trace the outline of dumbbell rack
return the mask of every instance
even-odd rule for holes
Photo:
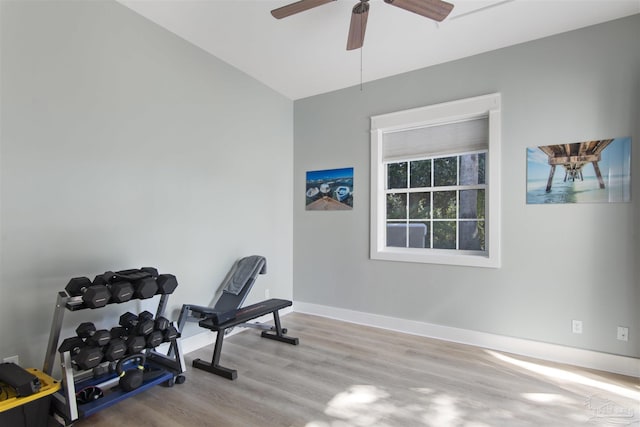
[[[119,378],[115,373],[106,374],[98,378],[80,376],[75,378],[72,363],[72,359],[70,351],[60,353],[60,359],[62,378],[62,389],[53,395],[53,417],[64,426],[70,426],[73,422],[91,415],[116,403],[162,383],[172,386],[175,382],[179,384],[185,381],[183,374],[186,370],[179,337],[170,340],[167,354],[163,354],[156,349],[149,349],[145,351],[147,365],[155,369],[156,373],[151,379],[145,380],[139,388],[128,392],[114,389],[101,398],[89,403],[78,405],[76,398],[76,392],[87,386],[98,386],[104,389],[109,389],[117,385]],[[89,308],[83,303],[74,303],[65,291],[58,292],[44,365],[43,372],[51,376],[53,368],[64,317],[66,311],[77,311]],[[169,294],[161,294],[155,318],[163,316],[167,303]]]

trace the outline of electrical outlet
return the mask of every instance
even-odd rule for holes
[[[265,290],[265,299],[270,299],[270,289],[268,288],[266,289]]]
[[[581,320],[572,320],[572,332],[578,334],[582,334],[583,330],[583,325]]]
[[[14,363],[18,365],[19,365],[19,356],[17,355],[13,356],[12,356],[4,358],[3,361],[5,363]]]
[[[617,329],[617,339],[623,341],[628,341],[628,327],[618,326]]]

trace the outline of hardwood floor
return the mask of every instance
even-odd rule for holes
[[[232,426],[245,427],[260,426],[333,427],[366,426],[531,426],[640,425],[640,383],[638,379],[547,362],[451,343],[296,313],[282,317],[283,326],[289,328],[289,335],[300,338],[300,345],[296,346],[260,338],[258,331],[250,329],[226,338],[220,364],[238,370],[238,378],[233,381],[190,367],[194,358],[211,359],[213,345],[185,356],[188,367],[186,383],[169,388],[157,386],[74,424],[78,426]]]

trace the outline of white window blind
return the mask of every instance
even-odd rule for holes
[[[435,157],[439,155],[484,150],[488,148],[489,142],[489,121],[487,116],[468,120],[426,126],[398,131],[383,132],[383,162],[415,159],[423,157]]]

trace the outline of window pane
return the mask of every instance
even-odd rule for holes
[[[429,223],[425,222],[411,222],[409,225],[409,242],[408,247],[415,248],[429,248]]]
[[[407,176],[408,162],[401,162],[399,163],[392,163],[388,164],[388,170],[387,189],[402,188],[407,188]]]
[[[484,221],[462,221],[459,225],[459,250],[474,250],[485,251],[485,238]]]
[[[484,201],[484,196],[485,190],[460,190],[460,213],[459,217],[462,219],[483,219],[485,210]]]
[[[451,186],[457,184],[457,155],[452,157],[440,158],[434,160],[434,186]]]
[[[444,221],[440,222],[433,222],[433,248],[438,249],[456,249],[456,221]]]
[[[430,196],[431,193],[427,192],[422,192],[418,193],[409,193],[409,219],[426,219],[430,218],[431,205]]]
[[[465,185],[484,184],[485,153],[476,153],[472,154],[460,156],[460,185]]]
[[[455,219],[457,211],[456,195],[456,191],[442,191],[440,192],[434,192],[433,199],[433,218],[438,219]]]
[[[395,223],[387,222],[386,229],[386,247],[405,247],[408,245],[406,244],[407,224],[405,223]]]
[[[410,187],[412,188],[431,187],[431,160],[422,160],[420,161],[414,161],[410,163]]]
[[[400,193],[396,194],[387,194],[387,219],[407,219],[407,210],[406,212],[407,200],[406,193]]]

